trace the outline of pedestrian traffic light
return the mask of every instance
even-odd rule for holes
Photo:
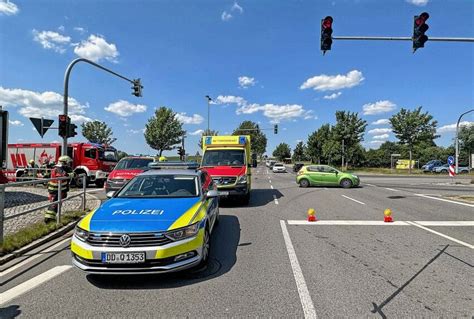
[[[412,40],[413,38],[413,52],[420,48],[423,48],[426,41],[428,41],[428,37],[424,34],[429,28],[430,27],[426,24],[426,20],[429,18],[429,14],[427,12],[423,12],[418,16],[414,16],[414,20],[413,35]]]
[[[73,137],[77,135],[76,128],[77,130],[77,125],[69,123],[68,122],[67,135],[68,139],[69,137]]]
[[[278,134],[278,126],[276,123],[274,126],[274,134]]]
[[[68,116],[61,114],[59,117],[58,135],[64,138],[65,137],[67,137],[68,131]]]
[[[330,16],[328,16],[321,20],[321,40],[320,38],[321,44],[321,51],[323,51],[323,56],[327,50],[331,50],[332,40],[332,32],[333,32],[332,28],[333,18]]]
[[[142,90],[143,86],[141,84],[140,79],[137,79],[133,80],[133,85],[132,89],[133,89],[132,95],[136,96],[137,97],[141,97],[142,95]]]

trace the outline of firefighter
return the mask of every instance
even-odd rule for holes
[[[50,160],[49,158],[45,158],[40,168],[40,171],[42,178],[50,178],[51,174],[51,170],[54,166],[55,165],[51,165]]]
[[[48,187],[49,199],[52,203],[58,200],[58,194],[59,184],[61,184],[61,198],[65,199],[69,190],[70,180],[75,176],[70,165],[72,161],[69,156],[61,156],[58,160],[58,164],[54,166],[51,172],[51,178],[62,177],[70,177],[71,179],[67,180],[52,180],[48,182]],[[56,220],[57,209],[58,205],[56,203],[50,205],[45,213],[45,217],[44,219],[46,223],[51,222]]]
[[[164,156],[160,156],[159,158],[159,162],[167,162],[167,158]]]
[[[27,176],[32,178],[32,179],[36,178],[36,176],[38,172],[38,166],[35,162],[34,159],[30,159],[32,160],[29,160],[27,168]]]

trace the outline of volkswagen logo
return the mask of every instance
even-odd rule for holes
[[[122,247],[128,247],[130,245],[131,241],[131,239],[129,235],[125,234],[124,234],[120,237],[119,242]]]

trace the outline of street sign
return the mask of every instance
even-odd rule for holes
[[[454,165],[451,164],[449,167],[449,171],[448,169],[449,175],[450,177],[454,177],[456,175]]]
[[[449,156],[447,160],[449,165],[454,165],[454,157],[453,156]]]
[[[43,137],[44,135],[54,122],[54,120],[41,118],[30,118],[31,121],[38,132],[43,139]]]

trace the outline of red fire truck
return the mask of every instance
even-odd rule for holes
[[[3,170],[6,169],[7,150],[8,136],[8,112],[3,110],[2,109],[0,105],[0,184],[3,184],[7,182],[7,178],[3,175]]]
[[[117,152],[115,148],[99,144],[89,143],[70,143],[68,146],[67,155],[73,159],[72,168],[77,175],[82,174],[87,174],[87,182],[95,183],[99,187],[103,187],[108,175],[117,163]],[[51,162],[56,162],[61,155],[62,146],[58,143],[23,143],[19,144],[8,144],[6,163],[7,163],[3,173],[7,177],[9,181],[14,181],[27,173],[28,165],[28,161],[33,159],[38,166],[41,166],[47,159]],[[77,186],[82,186],[82,178],[77,178],[75,182]]]

